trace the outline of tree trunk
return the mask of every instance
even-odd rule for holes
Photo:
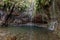
[[[12,17],[13,16],[12,13],[14,9],[15,5],[16,4],[14,4],[10,12],[10,13],[5,16],[5,22],[1,25],[7,27],[8,26],[8,22]]]

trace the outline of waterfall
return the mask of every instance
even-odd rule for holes
[[[31,7],[27,8],[27,13],[29,16],[31,20],[32,21],[34,10],[34,1],[32,1],[30,2],[30,6]]]

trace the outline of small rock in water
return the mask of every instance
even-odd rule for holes
[[[55,29],[55,25],[57,22],[56,20],[55,22],[51,22],[48,26],[49,26],[48,29],[52,31]]]

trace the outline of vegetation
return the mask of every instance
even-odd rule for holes
[[[22,0],[2,0],[1,2],[5,5],[0,4],[2,5],[0,8],[4,11],[8,12],[8,13],[5,17],[5,21],[2,25],[3,27],[3,25],[7,26],[8,24],[9,19],[13,18],[14,21],[14,17],[13,16],[15,15],[12,15],[13,11],[16,11],[17,13],[17,11],[21,13],[22,12],[24,12],[28,6],[27,7],[26,1]]]
[[[50,4],[51,0],[36,0],[36,11],[40,12],[42,8],[43,8],[47,5],[48,6]]]
[[[51,19],[50,10],[49,8],[54,4],[52,2],[54,1],[50,0],[36,0],[36,13],[40,13],[40,14],[44,15],[44,14],[48,16],[48,17],[46,18]]]
[[[2,9],[2,10],[7,12],[7,15],[5,16],[5,22],[2,25],[7,25],[9,20],[12,18],[14,20],[14,16],[16,16],[16,15],[13,15],[13,12],[17,12],[17,15],[18,13],[22,13],[23,12],[26,11],[27,8],[31,5],[31,6],[34,5],[32,3],[29,5],[28,0],[3,0],[1,1],[2,4],[0,4],[0,9]],[[33,6],[36,9],[34,10],[36,14],[36,17],[38,18],[36,21],[38,21],[39,20],[42,23],[43,21],[46,22],[49,19],[50,20],[52,18],[50,17],[50,9],[49,8],[51,7],[53,1],[52,0],[35,0],[35,6]],[[34,21],[36,18],[33,20]],[[33,13],[33,15],[35,14]],[[40,18],[40,16],[42,17]],[[2,4],[4,4],[2,5]],[[37,13],[39,13],[37,14]],[[38,16],[38,15],[40,15]],[[44,20],[42,21],[42,20]],[[31,1],[31,0],[30,0]],[[36,11],[35,11],[36,10]],[[39,18],[40,18],[40,19]]]
[[[10,11],[12,6],[15,5],[14,9],[16,9],[21,12],[22,11],[23,11],[28,7],[26,3],[26,1],[22,0],[17,0],[19,1],[13,0],[3,0],[1,1],[3,4],[4,5],[0,4],[0,8],[1,8],[6,11]]]

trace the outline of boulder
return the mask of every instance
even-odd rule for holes
[[[38,23],[42,24],[43,23],[47,23],[48,17],[45,15],[43,16],[39,14],[35,14],[37,15],[34,17],[32,22],[34,23]]]

